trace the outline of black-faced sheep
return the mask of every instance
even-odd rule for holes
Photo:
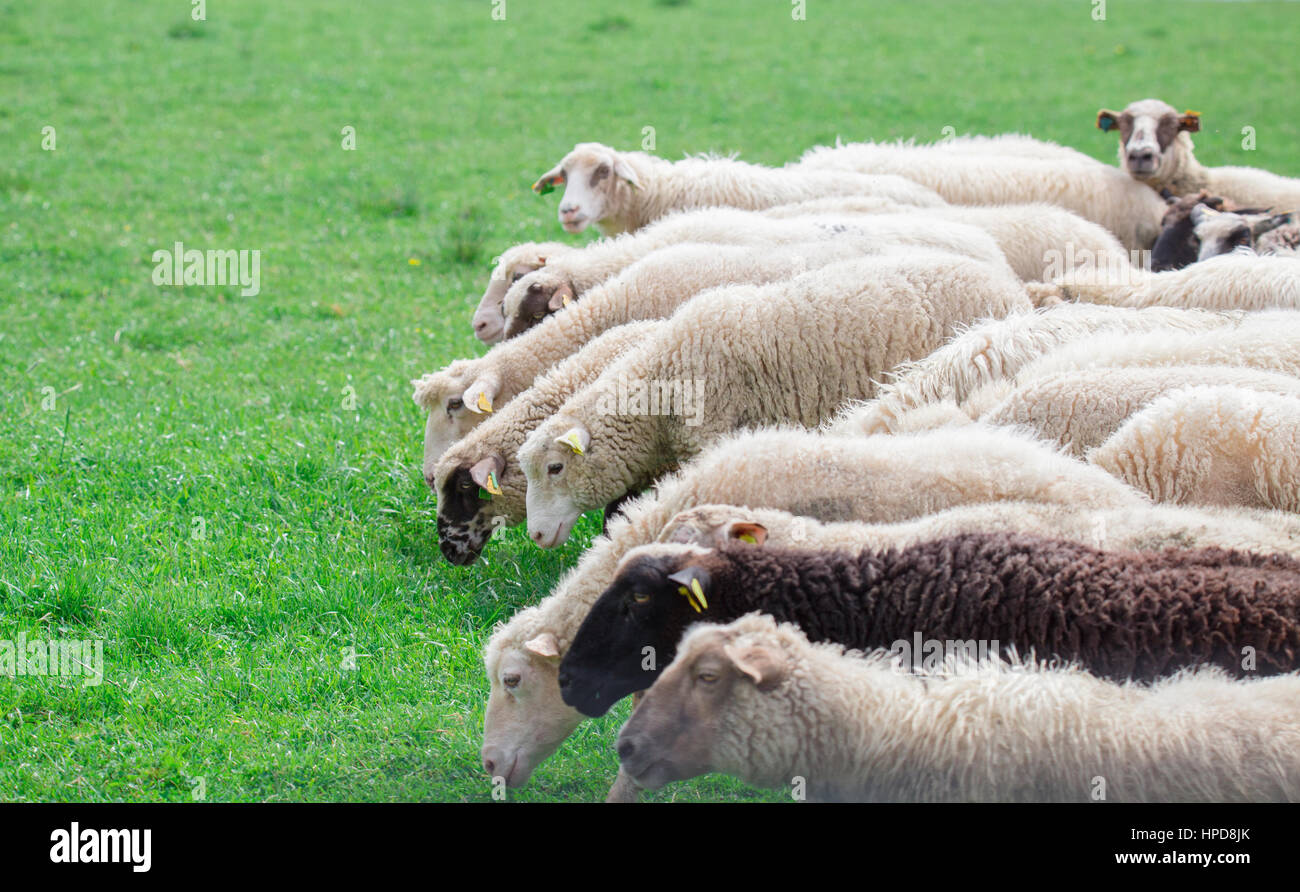
[[[752,614],[724,627],[699,623],[681,641],[678,656],[627,721],[616,744],[623,770],[638,784],[650,788],[713,771],[732,775],[758,786],[781,788],[812,800],[885,801],[1297,801],[1300,797],[1300,675],[1234,681],[1213,668],[1186,673],[1151,686],[1103,681],[1077,669],[989,661],[936,672],[903,672],[883,650],[865,658],[832,644],[812,644],[795,626]]]

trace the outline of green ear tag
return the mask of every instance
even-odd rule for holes
[[[478,495],[479,499],[484,500],[490,501],[492,497],[490,493],[486,490],[481,487],[478,490]]]

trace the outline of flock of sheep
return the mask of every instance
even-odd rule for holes
[[[1203,168],[1191,154],[1199,117],[1148,99],[1097,119],[1120,136],[1119,167],[1022,135],[818,147],[780,169],[709,156],[673,162],[584,142],[533,185],[541,193],[563,186],[558,219],[573,234],[593,224],[607,237],[580,248],[560,243],[517,244],[500,255],[472,325],[491,350],[415,380],[414,400],[427,411],[423,474],[436,495],[439,547],[453,564],[475,562],[497,528],[526,522],[530,540],[546,549],[564,542],[581,513],[604,508],[606,528],[550,595],[497,627],[484,652],[490,687],[481,760],[489,775],[517,788],[580,724],[631,693],[639,699],[616,744],[622,767],[610,800],[712,771],[826,800],[1300,800],[1300,265],[1295,254],[1300,181],[1252,168]]]

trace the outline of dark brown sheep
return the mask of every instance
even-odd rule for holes
[[[1280,673],[1300,668],[1300,561],[1283,555],[1261,555],[1213,548],[1151,552],[1109,552],[1066,541],[1025,534],[998,533],[953,536],[900,549],[856,554],[733,544],[714,550],[660,544],[630,552],[614,580],[589,612],[561,665],[559,679],[565,702],[589,715],[601,715],[622,696],[649,687],[672,658],[683,631],[696,620],[724,623],[756,610],[799,625],[812,641],[832,641],[858,650],[890,646],[899,640],[985,641],[1038,658],[1076,661],[1095,674],[1114,679],[1150,680],[1188,666],[1211,662],[1235,675]]]

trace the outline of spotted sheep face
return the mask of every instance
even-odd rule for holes
[[[598,143],[583,143],[578,145],[554,168],[541,176],[533,186],[534,191],[545,194],[561,184],[565,189],[558,211],[559,222],[567,232],[577,233],[615,213],[620,195],[624,190],[640,188],[641,184],[629,163],[617,151]]]
[[[1180,114],[1171,106],[1157,99],[1146,99],[1129,104],[1121,113],[1103,109],[1098,113],[1097,126],[1104,131],[1118,130],[1120,143],[1119,154],[1121,167],[1136,179],[1144,181],[1161,179],[1172,171],[1175,142],[1181,132],[1199,132],[1199,113],[1188,111]]]
[[[543,267],[547,257],[538,255],[525,259],[508,262],[494,271],[472,320],[475,336],[485,344],[493,344],[509,336],[506,332],[506,321],[503,309],[505,298],[511,286],[529,274]]]
[[[497,528],[518,521],[519,517],[495,501],[502,496],[500,481],[506,470],[506,461],[498,454],[491,454],[476,461],[463,460],[440,461],[432,487],[437,496],[437,530],[440,550],[448,561],[457,565],[468,565],[476,560]]]
[[[1199,243],[1198,261],[1239,250],[1254,252],[1256,238],[1292,220],[1292,214],[1220,212],[1204,205],[1198,205],[1190,215],[1195,238]]]
[[[574,286],[565,276],[550,270],[539,270],[518,279],[507,292],[503,301],[504,334],[507,339],[518,336],[543,321],[548,316],[569,306],[576,298]]]

